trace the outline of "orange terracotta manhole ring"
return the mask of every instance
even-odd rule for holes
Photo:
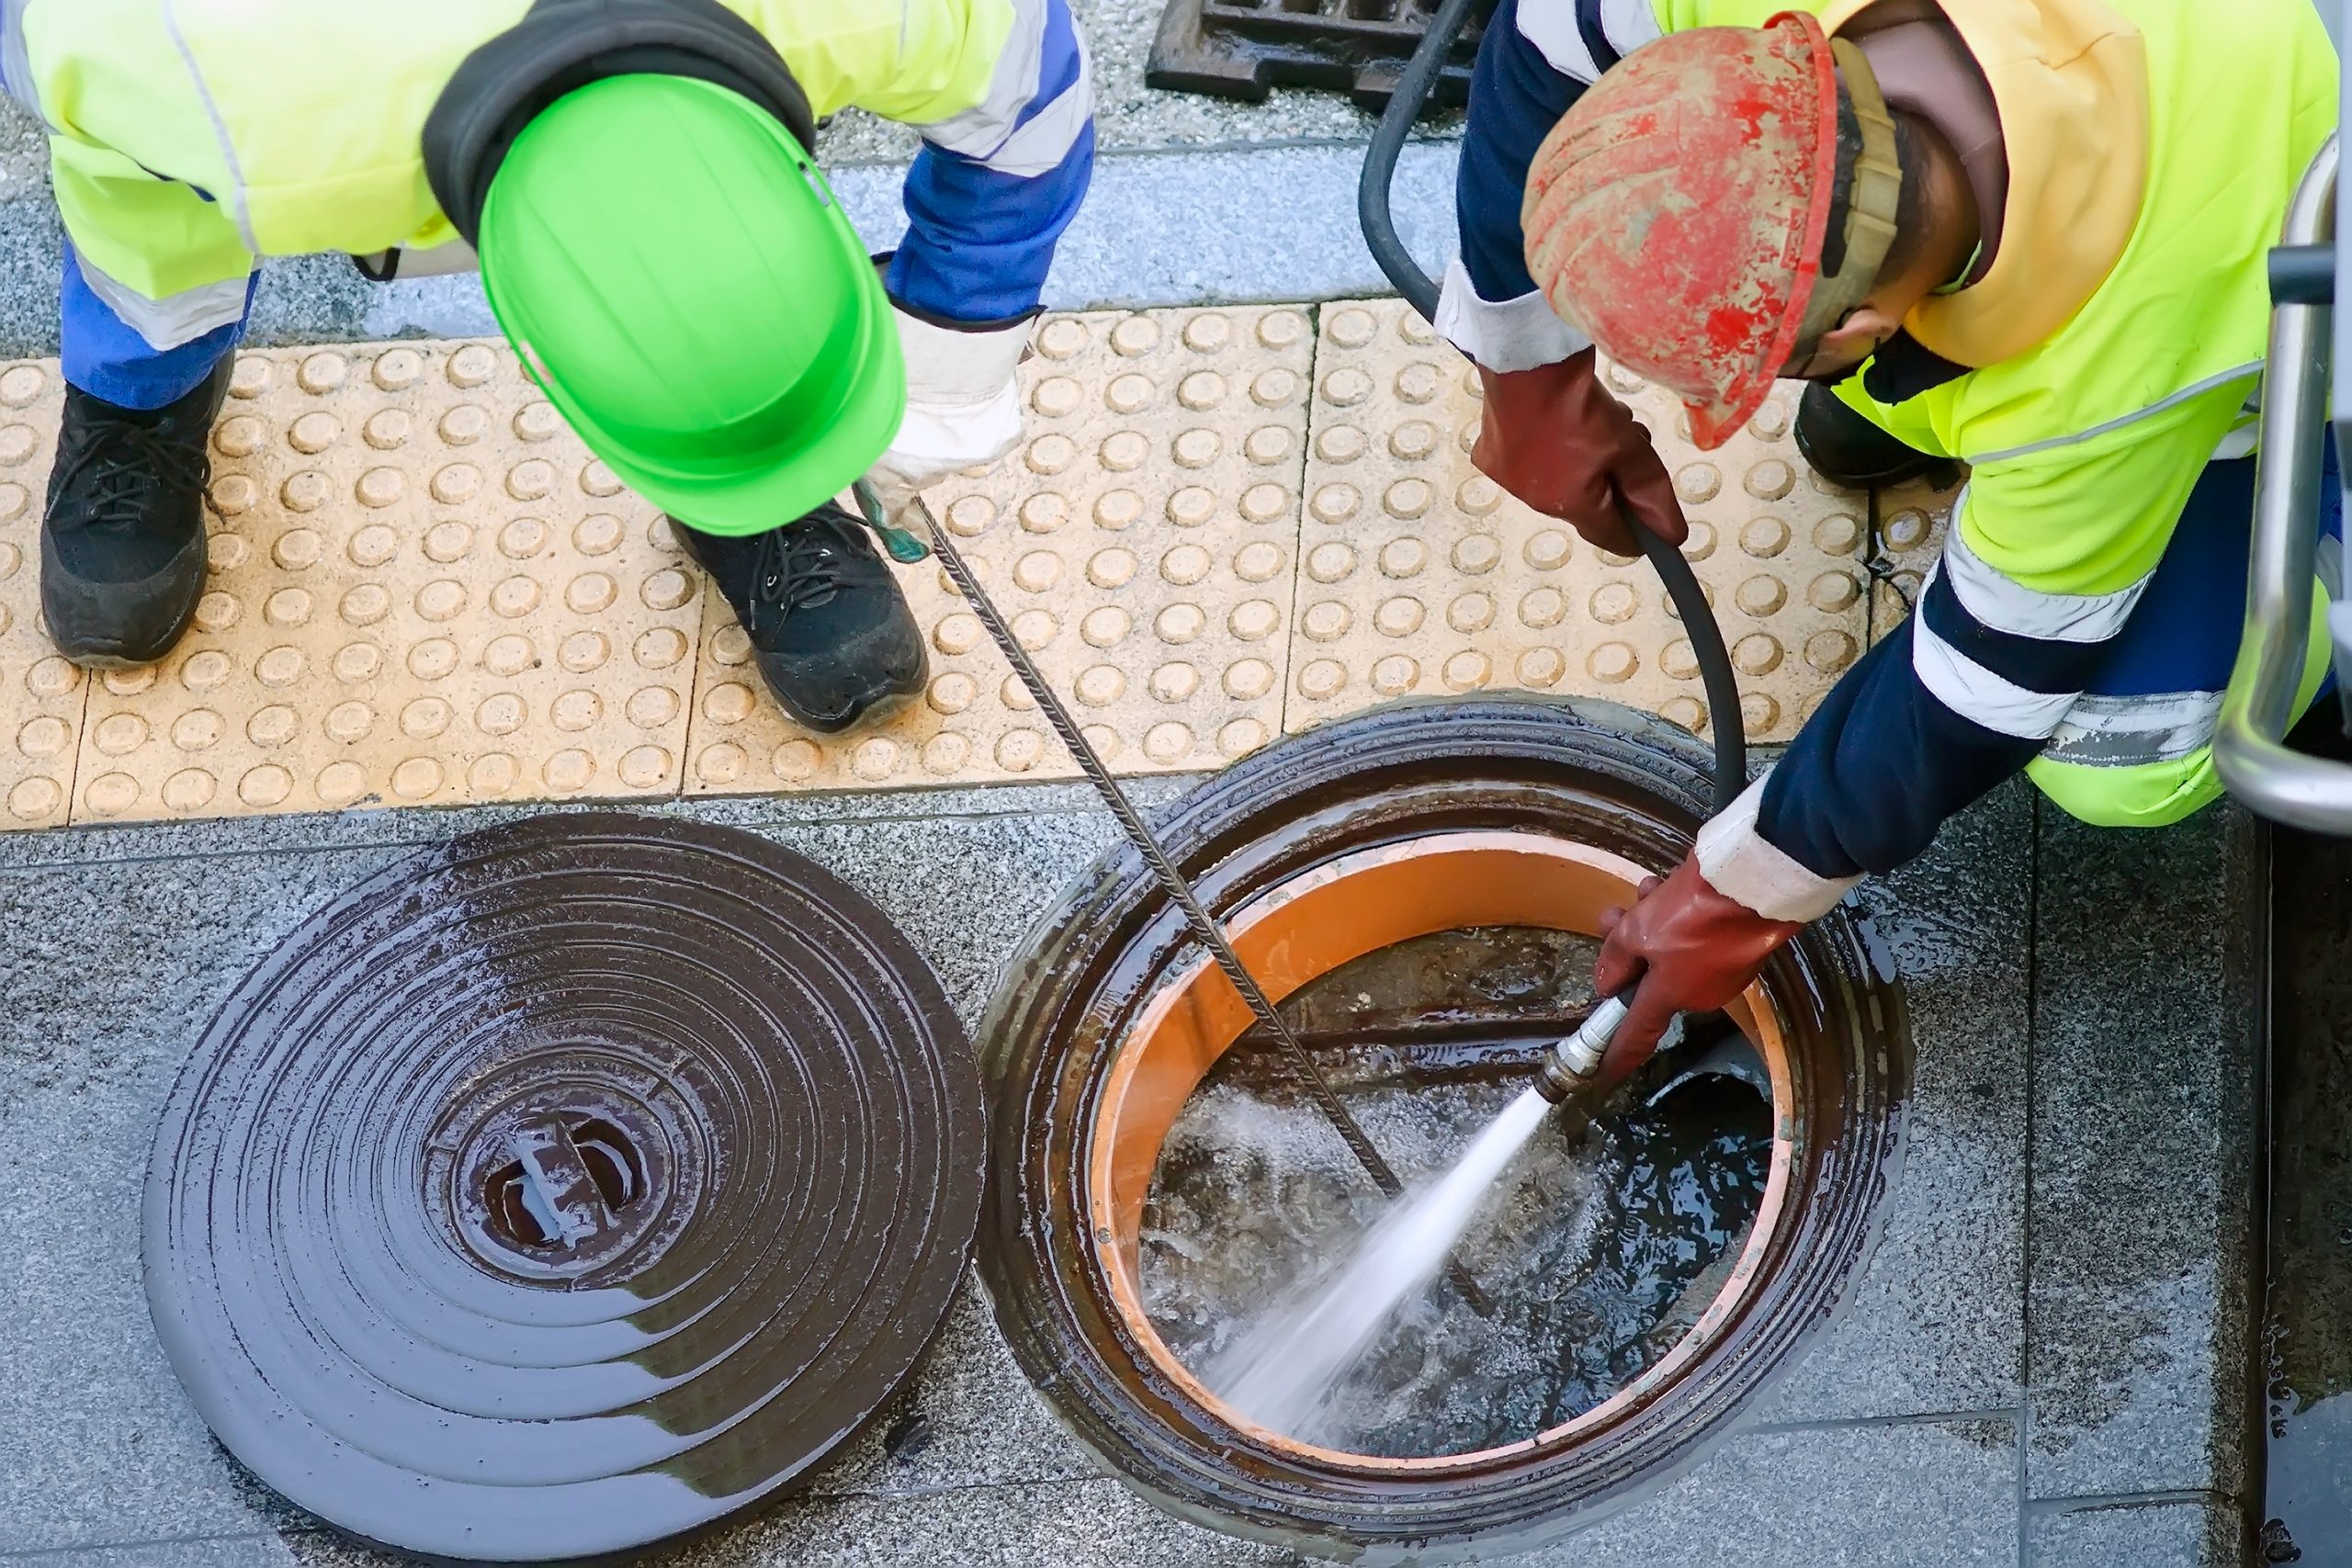
[[[1162,1151],[1189,1099],[1250,1021],[1239,997],[1189,944],[1140,865],[1123,851],[1107,858],[1039,928],[982,1034],[996,1096],[993,1169],[980,1256],[999,1319],[1016,1355],[1072,1429],[1115,1472],[1161,1505],[1216,1527],[1317,1552],[1370,1561],[1523,1549],[1597,1517],[1644,1480],[1690,1462],[1804,1346],[1863,1255],[1896,1157],[1910,1056],[1899,996],[1857,920],[1842,910],[1812,929],[1728,1011],[1763,1063],[1773,1110],[1759,1205],[1719,1286],[1672,1346],[1590,1408],[1514,1439],[1463,1451],[1391,1456],[1321,1447],[1254,1426],[1221,1403],[1152,1323],[1138,1237]],[[1491,699],[1395,705],[1252,757],[1188,796],[1163,827],[1171,849],[1227,920],[1238,951],[1277,1000],[1369,953],[1436,932],[1498,927],[1594,933],[1600,913],[1680,855],[1707,800],[1704,756],[1684,734],[1608,704]]]

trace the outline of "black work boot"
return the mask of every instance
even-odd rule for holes
[[[1940,489],[1957,481],[1959,467],[1949,459],[1917,450],[1884,431],[1838,399],[1826,383],[1814,382],[1805,386],[1792,430],[1799,451],[1817,472],[1835,481],[1854,488],[1892,485],[1924,478]]]
[[[884,701],[921,692],[928,676],[925,648],[911,612],[865,525],[830,502],[796,523],[754,536],[722,536],[679,525],[679,536],[707,571],[749,635],[762,674],[787,713],[802,726],[827,734],[847,729]]]
[[[50,482],[42,537],[41,604],[51,637],[62,654],[77,664],[100,669],[128,668],[157,661],[178,641],[193,615],[206,580],[205,490],[209,479],[209,436],[232,373],[229,356],[203,382],[176,401],[154,411],[125,410],[68,385],[56,457]]]

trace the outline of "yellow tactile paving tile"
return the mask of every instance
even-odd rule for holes
[[[1287,725],[1294,730],[1397,696],[1515,686],[1609,696],[1701,729],[1708,719],[1690,648],[1645,562],[1598,553],[1560,523],[1531,512],[1475,470],[1467,456],[1479,426],[1478,383],[1469,363],[1399,301],[1326,306],[1320,319]],[[1675,430],[1680,415],[1667,395],[1614,368],[1609,383],[1653,428],[1693,525],[1686,551],[1716,608],[1739,672],[1749,739],[1784,741],[1861,649],[1868,626],[1860,555],[1869,519],[1866,495],[1826,486],[1804,466],[1788,434],[1797,389],[1788,385],[1724,451],[1702,455]]]
[[[1042,668],[1112,766],[1128,773],[1216,767],[1260,746],[1280,730],[1313,335],[1304,309],[1241,307],[1056,315],[1044,321],[1020,377],[1029,421],[1023,446],[986,476],[957,476],[927,498]],[[900,574],[931,649],[930,689],[885,725],[833,739],[791,726],[762,689],[743,633],[716,597],[705,608],[697,700],[689,730],[687,792],[720,793],[1072,776],[1076,769],[941,570],[933,562]]]
[[[1891,633],[1910,612],[1939,554],[1962,486],[1935,489],[1920,481],[1885,489],[1875,494],[1875,547],[1868,558],[1872,576],[1871,643]]]
[[[91,685],[73,811],[75,821],[546,797],[658,795],[678,789],[704,584],[658,515],[589,457],[502,345],[458,342],[244,353],[213,437],[211,576],[189,635],[161,665],[100,675]]]
[[[0,828],[17,829],[59,825],[68,819],[87,683],[82,671],[56,655],[39,615],[40,526],[63,393],[55,360],[17,363],[0,369],[0,691],[7,694],[0,728]]]

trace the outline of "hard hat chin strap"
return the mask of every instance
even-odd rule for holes
[[[1823,273],[1814,284],[1791,363],[1801,364],[1813,356],[1821,339],[1870,296],[1894,240],[1903,175],[1897,155],[1894,125],[1873,73],[1860,49],[1844,39],[1832,39],[1829,45],[1841,73],[1862,141],[1849,184],[1843,255],[1837,274]]]

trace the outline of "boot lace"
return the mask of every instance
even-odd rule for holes
[[[828,604],[841,589],[846,543],[829,521],[812,517],[767,534],[762,541],[750,601],[749,631],[759,632],[763,623],[781,626],[793,611]]]
[[[133,526],[147,515],[149,496],[159,488],[172,495],[196,495],[210,506],[209,455],[201,448],[174,439],[154,426],[129,421],[109,421],[99,426],[56,479],[59,492],[78,491],[85,503],[79,513],[63,520],[84,526]]]

